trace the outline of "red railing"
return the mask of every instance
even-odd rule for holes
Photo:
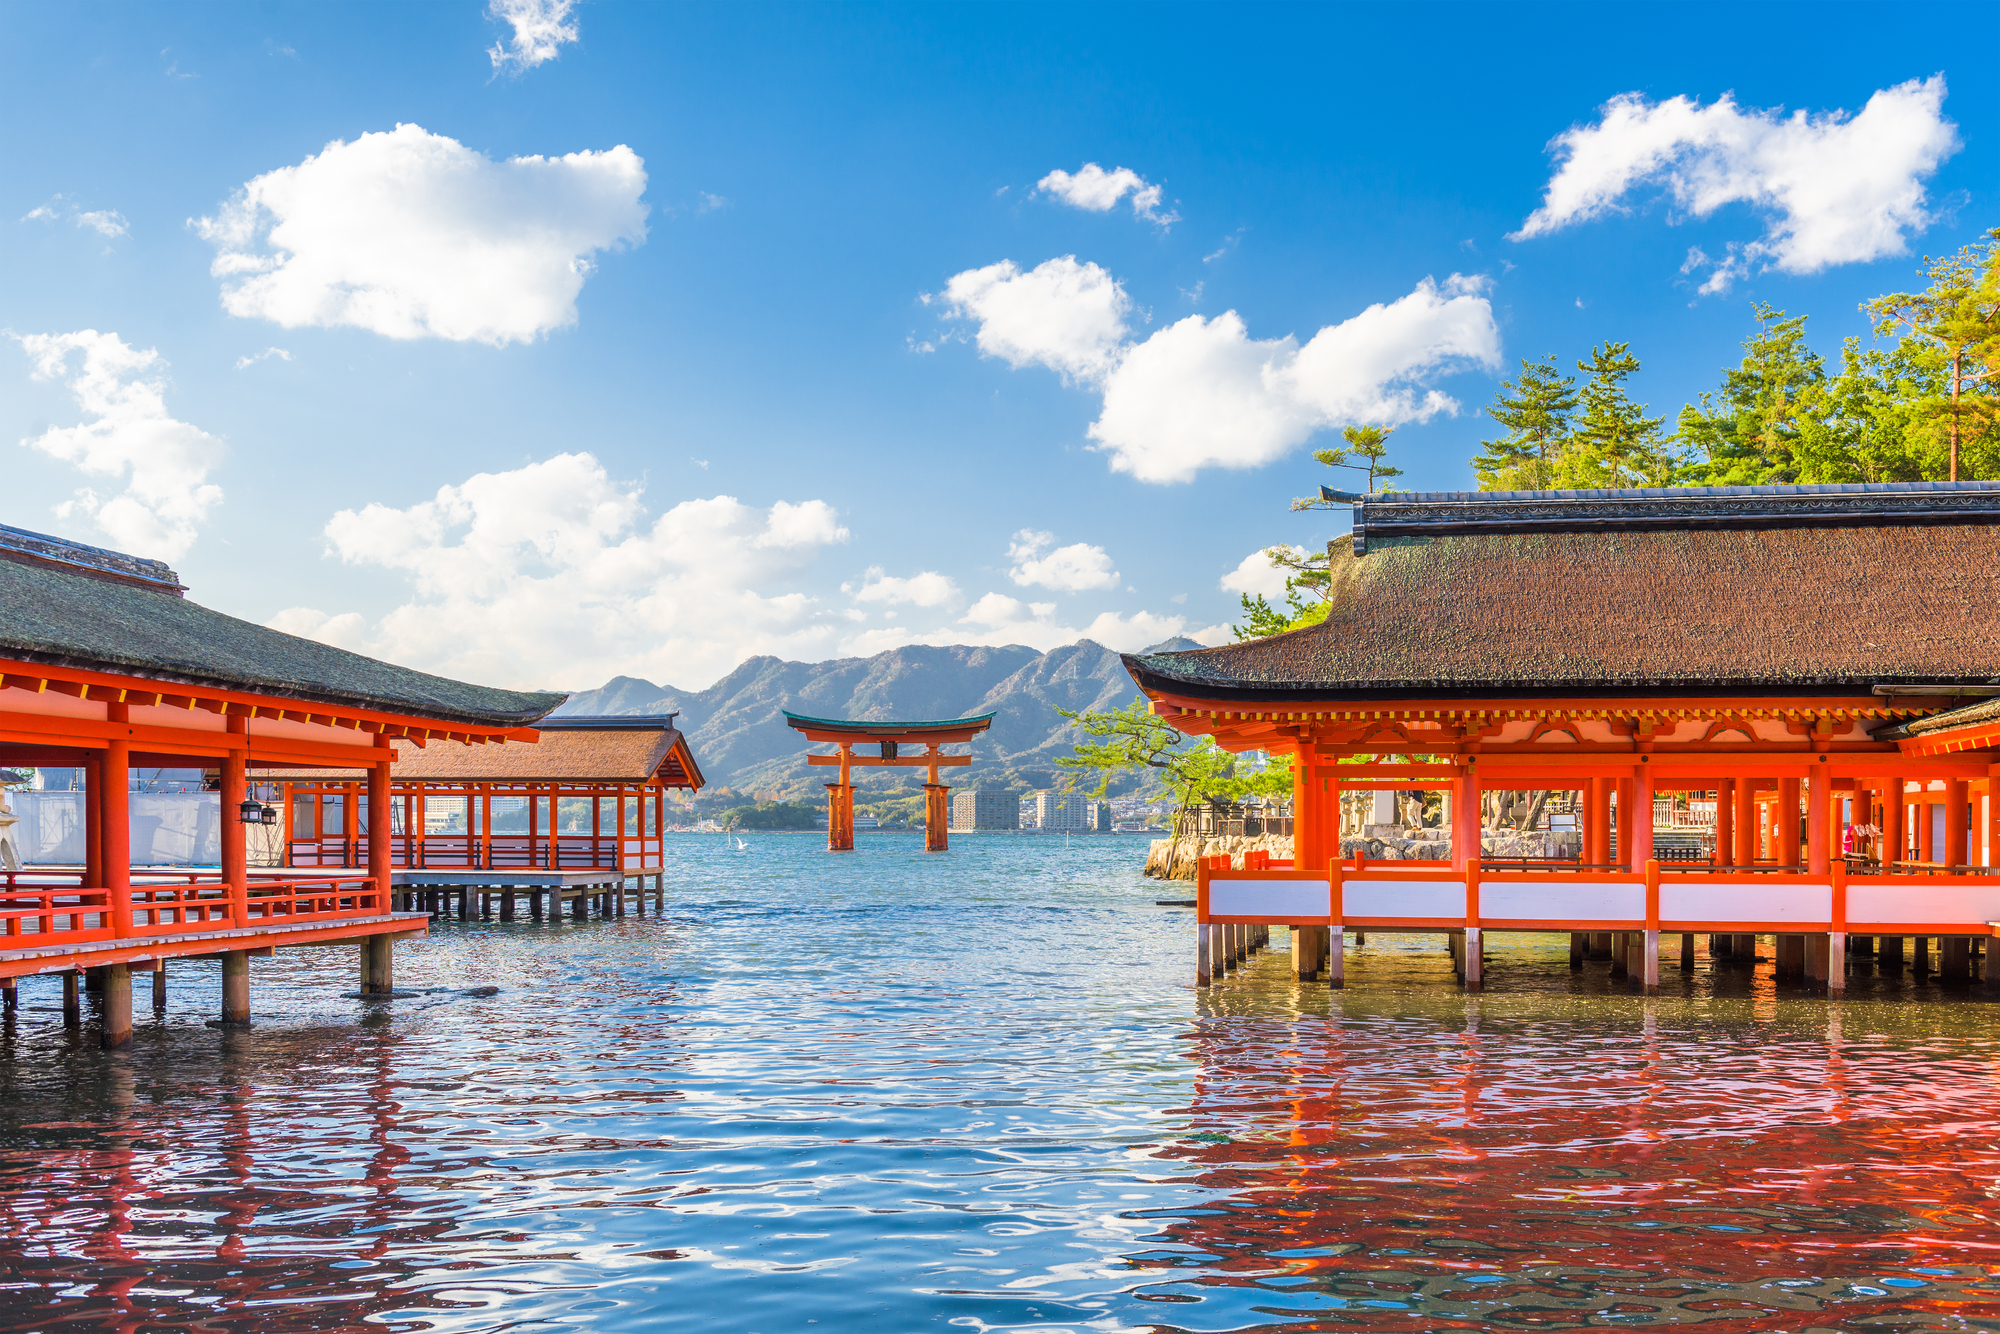
[[[216,872],[154,873],[135,875],[130,894],[131,929],[120,935],[106,888],[84,886],[81,872],[26,871],[0,874],[0,941],[17,946],[33,943],[85,943],[318,920],[387,915],[391,909],[388,895],[370,878],[360,876],[251,881],[247,886],[225,884]]]

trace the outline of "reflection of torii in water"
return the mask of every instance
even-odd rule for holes
[[[829,784],[828,851],[853,850],[853,786],[850,780],[850,767],[919,767],[927,769],[925,821],[926,851],[947,851],[948,787],[938,782],[940,768],[970,766],[971,755],[944,756],[941,745],[967,742],[990,726],[995,713],[951,720],[911,722],[884,721],[864,722],[810,718],[783,711],[788,724],[813,741],[838,744],[838,755],[808,755],[808,766],[839,766],[839,782]],[[851,752],[856,742],[879,744],[879,757],[856,756]],[[898,752],[904,743],[924,743],[924,753],[904,756]]]

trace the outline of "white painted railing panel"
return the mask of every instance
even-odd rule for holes
[[[1465,889],[1463,883],[1453,878],[1434,881],[1384,880],[1349,878],[1343,882],[1343,918],[1453,918],[1462,920],[1465,914]]]
[[[1480,915],[1483,920],[1548,921],[1642,921],[1645,914],[1645,888],[1643,884],[1566,879],[1557,883],[1482,882],[1480,888]]]
[[[1850,931],[1865,934],[1865,923],[1905,923],[1975,924],[2000,920],[2000,880],[1973,884],[1944,884],[1927,877],[1909,877],[1892,884],[1850,884],[1847,893],[1847,917]]]
[[[1832,917],[1832,893],[1831,884],[1790,884],[1753,880],[1737,883],[1684,883],[1669,879],[1661,881],[1660,918],[1671,921],[1826,924]]]
[[[1306,918],[1324,918],[1330,914],[1330,883],[1323,880],[1240,880],[1211,878],[1208,890],[1208,911],[1211,916],[1262,917],[1277,923]]]

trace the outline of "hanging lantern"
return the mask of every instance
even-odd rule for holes
[[[264,812],[266,808],[254,796],[246,799],[239,805],[239,819],[242,824],[258,824],[264,822]]]
[[[261,817],[260,822],[265,825],[275,825],[279,823],[279,813],[276,807],[269,804],[263,804],[261,808]]]

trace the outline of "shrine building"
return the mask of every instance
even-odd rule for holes
[[[1279,924],[1293,926],[1294,968],[1339,982],[1344,931],[1449,932],[1467,985],[1480,985],[1483,931],[1568,932],[1573,955],[1609,950],[1616,968],[1657,988],[1661,937],[1680,935],[1681,966],[1693,966],[1696,933],[1710,934],[1712,955],[1742,954],[1772,936],[1780,966],[1840,991],[1851,942],[1900,958],[1904,938],[1939,942],[1945,978],[1961,977],[2000,921],[2000,805],[1992,797],[2000,750],[2000,482],[1562,492],[1388,493],[1355,504],[1352,535],[1331,543],[1330,610],[1317,626],[1216,648],[1124,658],[1158,716],[1231,750],[1290,755],[1294,765],[1294,859],[1243,869],[1207,865],[1198,880],[1198,980],[1216,980]],[[1378,789],[1442,791],[1449,829],[1450,861],[1377,861],[1340,844],[1340,794]],[[1572,858],[1486,858],[1480,845],[1483,794],[1548,790],[1573,795],[1582,845]],[[1655,856],[1655,818],[1676,793],[1713,804],[1712,851],[1692,862]]]
[[[66,1023],[78,1024],[80,976],[102,994],[104,1046],[120,1047],[131,1039],[131,973],[151,972],[155,1006],[164,1005],[168,963],[200,957],[221,959],[223,1023],[249,1021],[251,958],[284,947],[354,944],[363,994],[392,992],[392,942],[426,931],[425,917],[394,911],[391,899],[391,771],[398,743],[512,750],[537,738],[534,725],[566,696],[487,688],[410,670],[224,615],[189,600],[175,572],[159,562],[0,526],[0,765],[84,769],[84,863],[0,871],[0,993],[13,1009],[21,975],[61,974]],[[333,766],[353,773],[357,856],[339,866],[255,875],[248,864],[246,830],[265,809],[247,793],[246,772],[252,766],[272,770]],[[129,774],[134,766],[216,770],[220,780],[220,866],[212,869],[135,867],[130,859]]]

